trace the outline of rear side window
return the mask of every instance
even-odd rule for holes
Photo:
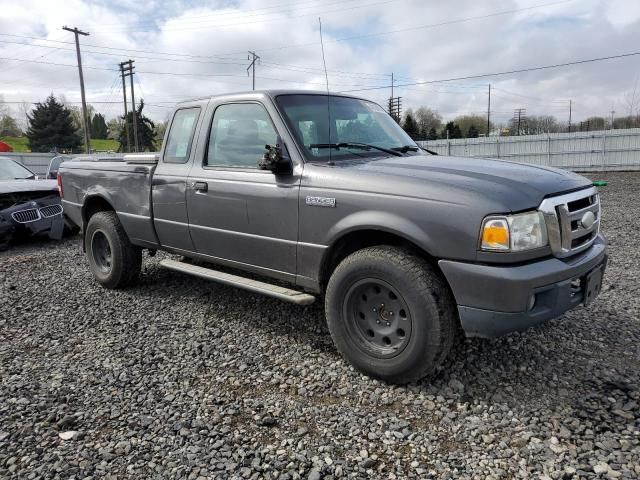
[[[256,168],[265,151],[265,145],[275,145],[277,136],[276,131],[266,110],[262,105],[252,103],[222,104],[215,111],[210,132],[206,162],[206,166],[215,166],[249,168]]]
[[[195,129],[200,112],[200,107],[193,108],[181,109],[176,111],[171,124],[164,155],[164,163],[186,163],[189,158]]]

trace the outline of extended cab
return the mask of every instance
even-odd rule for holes
[[[117,158],[89,158],[63,162],[58,175],[65,214],[82,229],[90,267],[97,281],[109,289],[132,285],[141,270],[141,249],[163,250],[186,257],[186,261],[162,260],[167,268],[259,292],[300,304],[311,303],[317,294],[324,294],[327,322],[337,349],[356,367],[370,375],[400,384],[425,376],[445,359],[459,330],[469,336],[492,337],[532,326],[593,300],[599,292],[606,263],[606,243],[600,232],[600,205],[598,193],[587,178],[557,169],[493,160],[436,156],[419,148],[378,104],[350,96],[302,91],[264,91],[219,96],[184,102],[175,109],[160,154],[125,155]],[[215,270],[212,263],[227,267],[224,272]]]

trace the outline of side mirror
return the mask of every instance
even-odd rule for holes
[[[276,145],[272,146],[270,145],[265,145],[266,152],[258,163],[258,167],[263,170],[269,170],[277,174],[286,174],[292,172],[292,164],[286,148],[279,135],[276,140]]]

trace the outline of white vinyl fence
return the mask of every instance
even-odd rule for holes
[[[640,170],[640,128],[628,129],[520,136],[446,140],[438,140],[418,142],[421,146],[442,155],[487,158],[498,158],[518,162],[557,167],[574,171],[595,171]]]
[[[574,171],[595,171],[640,170],[640,128],[613,130],[504,137],[495,137],[468,139],[440,140],[417,142],[422,146],[436,152],[441,155],[499,158],[519,162],[558,167]],[[10,157],[23,164],[39,175],[45,175],[50,161],[57,154],[51,153],[0,153],[0,156]]]

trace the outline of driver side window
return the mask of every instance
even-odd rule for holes
[[[205,166],[216,166],[250,168],[255,168],[265,152],[265,145],[275,145],[277,134],[265,109],[262,105],[253,103],[223,104],[215,110],[211,126]]]

